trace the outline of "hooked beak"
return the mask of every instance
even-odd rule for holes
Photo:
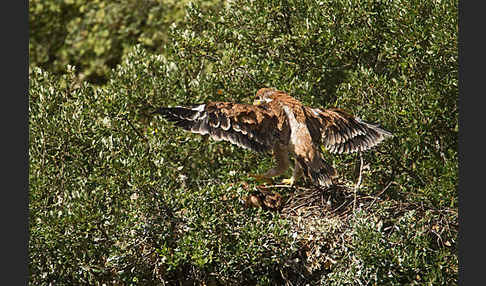
[[[259,105],[263,103],[263,101],[259,99],[255,99],[257,100],[254,100],[253,105]]]

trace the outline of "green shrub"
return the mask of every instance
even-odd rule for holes
[[[216,168],[221,162],[207,163],[207,159],[218,161],[218,157],[190,154],[201,147],[201,140],[187,141],[182,149],[176,138],[182,141],[182,133],[169,127],[157,127],[158,133],[146,131],[148,142],[142,139],[126,119],[134,103],[148,100],[141,86],[148,86],[146,81],[136,79],[148,71],[149,63],[164,68],[160,57],[149,57],[138,50],[132,57],[129,65],[118,70],[116,80],[111,82],[104,89],[76,83],[74,71],[58,80],[37,68],[30,72],[30,181],[31,185],[30,210],[31,223],[30,256],[31,278],[33,282],[70,284],[79,282],[91,284],[97,281],[136,282],[147,283],[156,279],[175,281],[188,277],[183,271],[195,273],[193,279],[208,279],[210,272],[219,280],[242,279],[256,273],[264,274],[292,252],[292,240],[287,234],[286,222],[273,214],[253,209],[245,209],[241,202],[241,195],[247,193],[238,183],[238,177],[226,182],[219,178],[230,170]],[[223,157],[245,157],[234,149]],[[223,147],[211,143],[208,149],[219,149]],[[203,170],[188,173],[196,165]],[[157,134],[174,134],[161,139]]]
[[[185,21],[170,30],[165,56],[152,54],[139,45],[126,54],[103,88],[77,80],[74,68],[59,78],[33,66],[29,73],[29,90],[30,278],[31,284],[160,284],[181,282],[201,284],[281,284],[289,281],[295,284],[373,285],[394,284],[457,284],[457,259],[455,251],[457,228],[457,3],[453,1],[432,2],[412,1],[236,1],[221,10],[207,14],[196,5],[190,5]],[[151,107],[219,100],[250,102],[257,88],[269,86],[289,92],[306,104],[322,107],[339,106],[367,120],[377,122],[396,136],[363,156],[365,164],[362,183],[357,194],[361,203],[338,221],[332,217],[300,216],[243,207],[241,199],[255,190],[255,183],[246,174],[259,172],[272,165],[272,159],[225,143],[186,133],[157,118],[146,118],[146,112]],[[337,166],[344,185],[356,180],[359,161],[355,155],[329,157]]]
[[[344,258],[329,276],[328,281],[333,285],[424,285],[452,285],[457,283],[457,266],[458,262],[454,250],[446,246],[456,242],[456,235],[444,231],[446,227],[441,225],[444,221],[457,220],[457,214],[433,211],[422,212],[420,208],[409,210],[402,210],[403,214],[397,218],[393,218],[395,210],[389,206],[378,211],[378,215],[373,215],[367,212],[358,212],[357,217],[350,220],[352,230],[348,233],[350,240],[348,251],[342,254]],[[359,283],[355,284],[357,272],[360,277]],[[435,231],[439,229],[445,233],[439,233]]]
[[[141,44],[146,48],[163,54],[169,26],[176,24],[184,18],[185,7],[189,1],[155,0],[106,1],[66,0],[59,1],[49,0],[29,0],[29,51],[30,63],[44,68],[56,73],[65,73],[67,64],[77,66],[77,71],[81,79],[99,84],[106,82],[109,76],[110,69],[119,64],[123,56],[130,47],[136,44]],[[217,9],[222,6],[222,1],[209,1],[201,0],[201,5],[208,10]]]
[[[223,98],[244,101],[261,86],[272,86],[289,92],[308,104],[316,106],[338,106],[353,112],[366,120],[378,122],[396,135],[393,141],[383,148],[389,154],[376,159],[375,153],[366,154],[367,159],[372,159],[369,177],[375,189],[381,189],[391,180],[397,183],[392,186],[394,193],[413,197],[417,200],[429,202],[435,206],[456,206],[458,112],[456,102],[458,93],[457,78],[457,14],[455,1],[444,1],[439,5],[417,1],[352,1],[345,5],[339,2],[311,1],[255,1],[250,6],[234,0],[234,8],[215,15],[202,14],[196,9],[189,10],[190,20],[172,33],[174,40],[169,46],[172,58],[178,64],[181,81],[174,82],[182,92],[177,103],[222,98],[216,91],[220,89],[224,90]]]

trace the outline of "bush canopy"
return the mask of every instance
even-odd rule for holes
[[[134,7],[115,9],[115,1],[66,1],[79,8],[69,12],[52,8],[48,14],[31,14],[59,1],[30,1],[31,50],[52,49],[41,27],[46,23],[65,29],[80,29],[95,48],[96,58],[109,62],[108,55],[122,59],[115,68],[106,72],[107,82],[99,86],[79,79],[79,72],[89,72],[93,62],[80,57],[77,66],[66,66],[66,74],[54,76],[37,57],[32,57],[29,71],[29,259],[30,283],[34,285],[110,284],[147,285],[175,284],[234,285],[314,284],[329,285],[457,285],[458,261],[457,257],[458,107],[457,1],[292,1],[227,1],[217,9],[207,9],[195,3],[188,5],[184,19],[169,27],[162,54],[136,43],[144,35],[165,26],[167,16],[157,14],[165,1],[127,1]],[[344,187],[331,190],[317,190],[303,182],[295,188],[268,188],[283,195],[284,206],[279,210],[249,207],[241,202],[262,188],[247,175],[262,172],[273,164],[271,156],[251,152],[232,145],[181,131],[159,117],[146,117],[151,107],[197,103],[213,100],[250,103],[256,91],[262,87],[272,87],[286,91],[307,105],[318,107],[340,107],[370,122],[376,122],[394,134],[393,138],[362,154],[363,165],[358,155],[326,156],[336,167]],[[121,44],[127,50],[120,55],[109,51],[120,35],[141,23],[154,25]],[[91,5],[97,5],[88,21],[100,21],[119,32],[101,29],[102,40],[87,27],[99,25],[75,17]],[[55,35],[51,42],[61,44],[61,54],[70,50]],[[112,17],[121,17],[122,26],[110,26]],[[362,180],[357,192],[352,194],[361,168]],[[150,13],[139,13],[143,5],[150,5]],[[68,36],[64,40],[74,43],[79,41]],[[67,63],[59,57],[59,65]]]

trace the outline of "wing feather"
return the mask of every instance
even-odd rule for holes
[[[391,133],[379,127],[378,125],[365,122],[358,118],[351,115],[340,109],[335,108],[322,110],[321,109],[305,107],[304,109],[306,118],[306,123],[313,139],[315,145],[323,144],[326,149],[332,153],[350,153],[367,150],[382,142],[385,138],[393,136]]]
[[[278,129],[281,118],[278,118],[268,106],[259,106],[226,102],[211,102],[206,104],[198,104],[190,106],[163,107],[158,109],[154,113],[159,114],[179,127],[191,132],[203,135],[207,134],[217,141],[224,140],[236,145],[259,152],[266,152],[271,150],[279,138],[281,130]]]

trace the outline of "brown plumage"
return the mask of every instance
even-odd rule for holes
[[[292,178],[283,181],[292,184],[303,175],[307,177],[316,185],[327,186],[331,185],[336,175],[334,168],[324,161],[319,146],[323,145],[329,152],[342,154],[365,151],[375,146],[392,134],[373,124],[367,123],[339,109],[321,109],[304,106],[297,100],[284,92],[268,88],[261,88],[256,94],[256,99],[253,105],[228,102],[212,102],[184,107],[163,107],[154,112],[162,115],[177,126],[194,133],[207,134],[216,140],[224,140],[245,148],[260,152],[273,151],[278,165],[262,175],[256,175],[257,178],[271,178],[282,174],[289,168],[289,153],[294,154],[294,169]]]

